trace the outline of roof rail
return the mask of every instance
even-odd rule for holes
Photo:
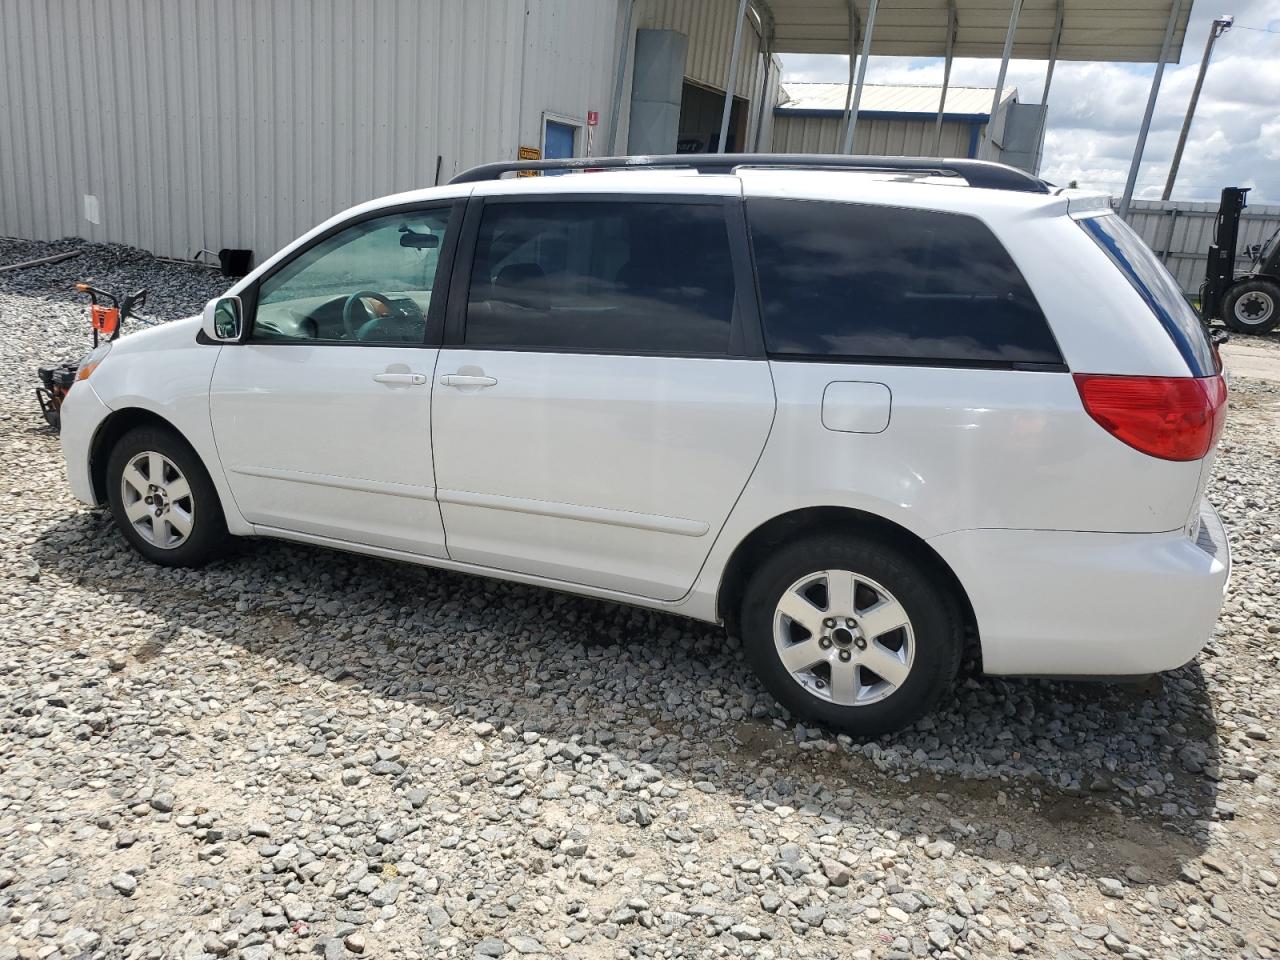
[[[820,170],[848,170],[913,173],[961,178],[973,187],[1033,193],[1049,193],[1049,186],[1033,174],[1005,165],[981,160],[808,154],[690,154],[499,161],[471,168],[453,177],[450,183],[457,184],[499,179],[505,173],[574,170],[692,169],[700,173],[728,173],[740,168],[778,168]]]

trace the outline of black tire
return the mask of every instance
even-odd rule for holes
[[[1229,290],[1221,308],[1222,318],[1226,326],[1236,332],[1250,334],[1265,334],[1280,326],[1280,283],[1264,278],[1256,278],[1239,282]]]
[[[742,607],[741,632],[748,660],[771,694],[793,714],[863,739],[905,728],[937,705],[953,684],[961,659],[963,631],[959,605],[936,572],[912,558],[908,553],[875,540],[839,535],[818,535],[792,543],[774,553],[758,567],[747,584]],[[876,702],[845,706],[824,698],[796,679],[783,663],[774,639],[775,615],[784,593],[805,578],[829,570],[849,571],[882,586],[902,606],[909,621],[914,654],[903,682]],[[859,671],[855,675],[874,689],[877,674]],[[886,643],[906,644],[905,633],[885,634]],[[821,683],[821,676],[808,678],[812,687]],[[860,656],[855,646],[848,646],[850,656]],[[827,651],[843,655],[843,651],[828,646]],[[854,601],[859,617],[864,609]],[[841,641],[856,643],[846,634]],[[817,673],[830,669],[819,665]]]
[[[223,555],[230,540],[216,489],[196,452],[178,433],[164,427],[144,426],[128,431],[116,444],[109,456],[106,473],[108,501],[116,525],[133,548],[148,560],[160,565],[176,567],[199,567]],[[148,540],[129,518],[125,496],[138,497],[136,493],[126,493],[123,482],[124,471],[140,454],[157,452],[181,472],[190,492],[189,497],[166,504],[169,510],[181,508],[191,518],[186,538],[172,546],[165,546]],[[179,534],[175,527],[162,525],[176,539]],[[153,538],[159,536],[152,521],[148,518]]]

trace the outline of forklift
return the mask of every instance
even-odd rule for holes
[[[1229,187],[1223,189],[1216,222],[1214,243],[1209,247],[1205,279],[1200,288],[1201,317],[1206,326],[1218,319],[1232,331],[1248,334],[1265,334],[1280,326],[1280,227],[1264,243],[1251,246],[1247,252],[1251,259],[1249,270],[1237,275],[1235,268],[1239,224],[1249,188]]]

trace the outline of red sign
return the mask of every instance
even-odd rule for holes
[[[598,111],[587,111],[587,126],[594,126],[598,125],[599,115]]]

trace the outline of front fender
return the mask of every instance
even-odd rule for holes
[[[98,398],[113,413],[100,424],[97,432],[107,429],[115,417],[127,415],[128,411],[143,411],[169,424],[190,443],[207,469],[220,498],[230,533],[241,535],[252,534],[252,528],[240,515],[217,453],[209,415],[209,387],[222,345],[198,343],[199,316],[155,327],[120,339],[92,375],[91,382]]]

